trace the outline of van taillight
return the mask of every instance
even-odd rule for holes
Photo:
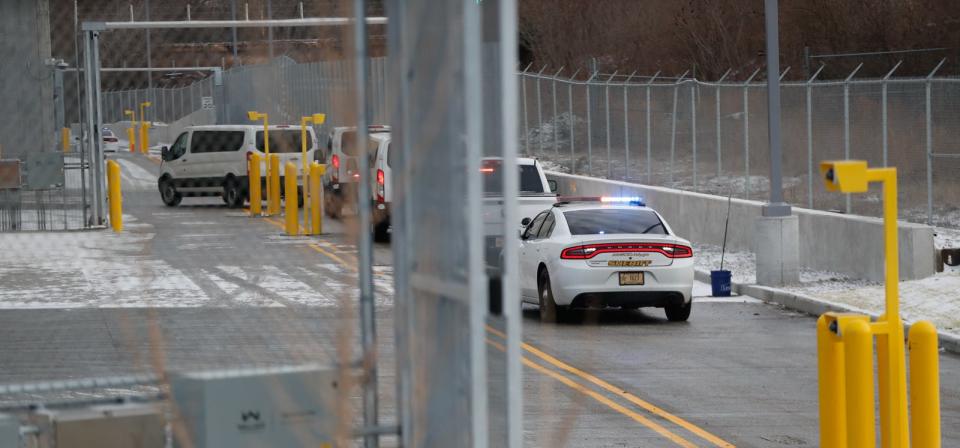
[[[385,177],[383,169],[378,169],[376,174],[377,184],[377,203],[384,203],[385,201],[384,194],[385,196]]]
[[[339,177],[340,159],[338,155],[334,154],[336,155],[332,155],[331,162],[333,166],[332,181],[337,184]]]

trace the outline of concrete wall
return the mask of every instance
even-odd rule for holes
[[[856,278],[883,281],[883,258],[882,219],[795,208],[793,213],[798,216],[800,235],[799,253],[800,265],[805,268],[842,273]],[[552,172],[548,172],[547,177],[558,181],[560,195],[619,195],[642,196],[650,206],[658,210],[680,236],[698,243],[721,245],[723,241],[724,224],[727,208],[727,198],[661,187],[656,187]],[[899,222],[900,276],[902,280],[925,278],[935,273],[933,231],[930,226]],[[727,247],[734,251],[754,251],[754,222],[761,214],[762,202],[732,199]]]
[[[48,0],[1,0],[0,5],[0,118],[0,144],[3,158],[23,158],[27,152],[53,149],[55,132],[53,124],[53,70],[45,62],[51,55]]]

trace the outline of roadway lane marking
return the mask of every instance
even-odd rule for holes
[[[654,414],[664,418],[714,444],[719,447],[735,448],[735,446],[678,417],[671,414],[645,401],[594,376],[579,370],[545,353],[526,343],[521,343],[524,349],[559,368],[593,383],[610,392],[623,397],[634,404]],[[643,422],[646,421],[666,432],[665,437],[683,446],[697,447],[642,416],[565,377],[547,369],[523,356],[522,361],[542,373],[555,378],[567,385],[626,415],[660,433],[657,429]],[[308,246],[320,253],[329,257],[348,269],[357,271],[357,267],[346,262],[342,259],[323,249],[319,245],[312,244]],[[283,224],[271,218],[265,220],[278,228],[285,229]],[[487,330],[501,337],[506,338],[505,334],[487,326]]]
[[[664,410],[644,400],[593,375],[578,369],[546,353],[523,341],[521,346],[525,350],[560,369],[582,378],[616,395],[624,398],[632,403],[681,427],[718,447],[731,448],[735,446],[687,421]],[[489,326],[485,326],[489,332],[506,339],[506,334]]]
[[[697,446],[668,430],[664,427],[652,421],[640,414],[620,404],[573,380],[530,360],[529,358],[523,357],[522,361],[526,366],[554,379],[571,388],[622,414],[647,427],[680,446],[690,448],[695,448]],[[503,345],[489,339],[487,339],[487,343],[502,351],[506,350]]]

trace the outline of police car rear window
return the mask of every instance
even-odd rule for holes
[[[579,210],[567,211],[563,213],[572,235],[628,234],[666,234],[666,228],[654,211],[637,209],[596,209],[594,210]]]

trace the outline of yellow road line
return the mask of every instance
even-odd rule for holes
[[[521,344],[525,350],[545,361],[563,370],[580,377],[616,395],[624,398],[634,404],[679,426],[709,442],[719,447],[734,448],[734,445],[710,433],[687,421],[664,410],[644,400],[593,375],[578,369],[544,352],[525,342]],[[487,325],[487,330],[505,339],[507,335]]]
[[[526,366],[536,370],[593,399],[647,427],[680,446],[690,448],[695,448],[695,445],[670,431],[640,414],[623,406],[604,396],[573,380],[536,363],[523,356],[522,361]],[[501,344],[487,339],[488,343],[502,351],[505,351],[505,347]]]
[[[559,368],[593,383],[610,392],[623,397],[632,403],[681,427],[720,447],[734,448],[733,444],[728,443],[696,426],[649,403],[592,375],[575,368],[543,352],[527,343],[521,343],[524,349]],[[568,386],[583,393],[615,410],[648,427],[682,446],[689,447],[696,446],[639,414],[565,377],[523,357],[522,360],[526,365],[554,378]],[[322,248],[316,244],[308,244],[312,249],[332,259],[347,268],[356,271],[357,267],[348,263],[338,256]],[[283,224],[267,216],[267,222],[281,229],[286,228]],[[487,325],[487,330],[505,339],[505,334]],[[498,345],[501,350],[503,346],[488,340],[490,344]]]

